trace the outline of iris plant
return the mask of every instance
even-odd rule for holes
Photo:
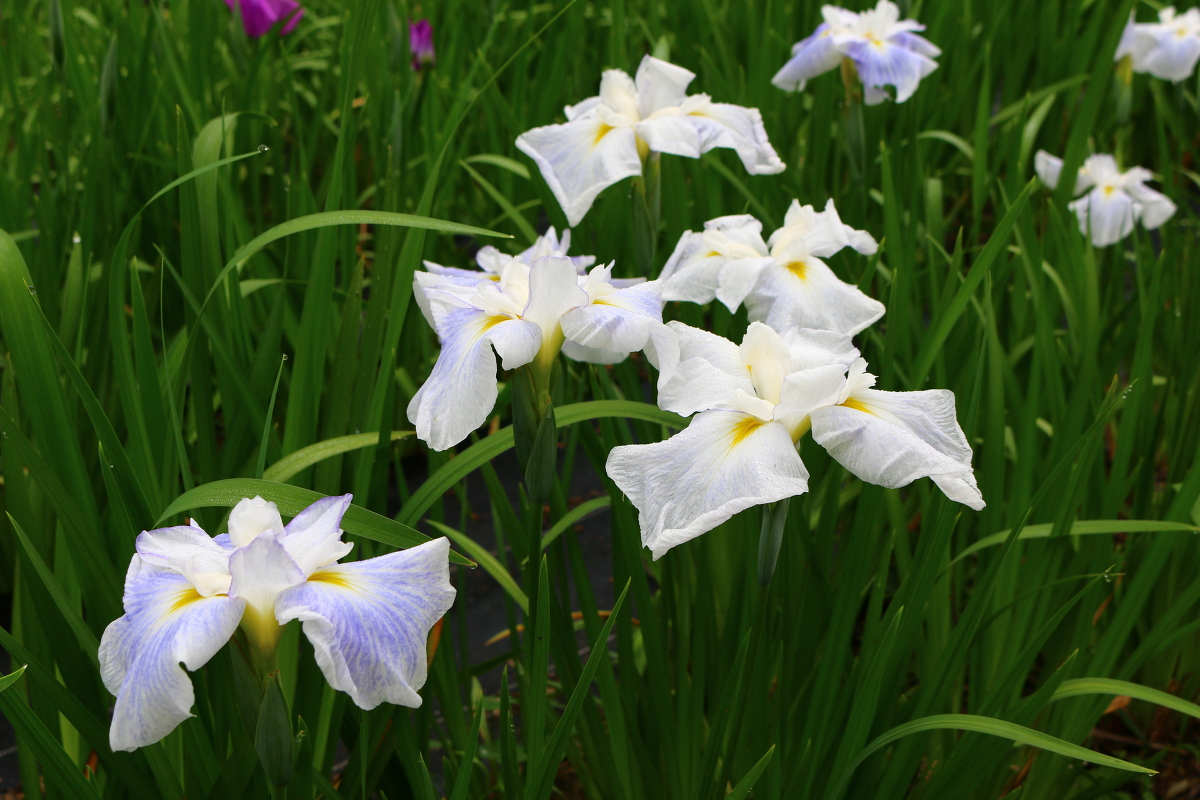
[[[599,95],[565,108],[567,122],[535,128],[519,136],[516,146],[534,160],[572,225],[579,224],[601,191],[622,179],[643,174],[643,161],[656,152],[696,158],[715,147],[735,149],[749,174],[777,174],[786,168],[768,140],[759,110],[713,101],[705,94],[687,95],[686,90],[695,73],[651,56],[644,56],[634,79],[622,70],[607,70],[602,75]]]
[[[1147,230],[1159,227],[1174,215],[1177,207],[1169,198],[1143,184],[1154,177],[1148,169],[1136,167],[1122,173],[1112,155],[1096,154],[1087,158],[1075,178],[1073,195],[1082,195],[1068,205],[1077,216],[1081,233],[1091,236],[1094,246],[1103,247],[1116,243],[1129,235],[1138,220]],[[1035,154],[1035,168],[1040,180],[1051,189],[1057,188],[1063,166],[1062,160],[1040,150]]]
[[[707,303],[716,298],[734,312],[745,302],[751,321],[761,321],[778,330],[796,326],[856,334],[883,316],[885,307],[853,286],[840,280],[822,260],[848,246],[865,256],[877,252],[877,243],[869,234],[843,224],[831,199],[822,212],[793,200],[782,226],[764,243],[761,222],[749,215],[727,216],[708,221],[703,232],[684,232],[661,277],[664,299]]]
[[[342,541],[340,523],[352,496],[319,499],[284,526],[276,505],[257,497],[240,501],[229,515],[229,533],[211,537],[194,523],[140,533],[125,581],[124,614],[105,629],[99,651],[103,683],[117,697],[109,737],[113,750],[132,750],[161,740],[189,716],[195,692],[183,668],[194,671],[206,664],[241,627],[261,675],[271,674],[283,625],[299,619],[329,685],[348,693],[359,707],[370,710],[383,702],[415,707],[422,703],[418,691],[427,677],[426,642],[428,632],[452,605],[455,593],[448,576],[449,543],[444,537],[410,549],[362,561],[338,563],[353,547]]]
[[[889,98],[886,86],[894,86],[896,102],[904,102],[915,92],[921,79],[932,73],[938,66],[935,60],[941,53],[940,49],[915,32],[924,30],[924,26],[914,20],[901,20],[898,7],[889,0],[880,0],[875,8],[859,13],[828,5],[822,7],[823,21],[810,36],[794,45],[791,58],[771,80],[774,85],[787,91],[802,91],[809,79],[843,66],[844,71],[853,68],[863,86],[863,100],[868,105],[878,104]]]
[[[1129,57],[1133,71],[1147,73],[1164,80],[1179,82],[1192,75],[1200,58],[1200,7],[1194,7],[1179,15],[1172,6],[1159,11],[1159,20],[1155,23],[1135,23],[1132,15],[1124,31],[1115,56],[1116,62]]]
[[[679,337],[679,363],[658,395],[661,408],[693,417],[688,427],[664,442],[613,448],[606,464],[608,474],[638,509],[643,543],[657,559],[671,548],[701,535],[746,508],[781,501],[807,492],[809,475],[796,446],[807,431],[841,464],[864,481],[891,488],[902,487],[921,477],[930,477],[949,498],[977,510],[985,507],[971,468],[971,450],[956,419],[954,396],[950,391],[887,392],[872,388],[875,381],[846,334],[795,328],[779,332],[760,322],[751,323],[741,344],[677,322],[669,323]]]

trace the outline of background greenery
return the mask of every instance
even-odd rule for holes
[[[819,19],[818,2],[747,0],[557,2],[313,0],[294,34],[251,41],[220,0],[41,0],[2,6],[0,13],[0,312],[0,586],[14,601],[0,644],[27,670],[0,688],[0,709],[16,728],[26,794],[42,772],[47,797],[262,797],[269,792],[242,721],[224,653],[194,675],[198,714],[160,744],[126,755],[107,750],[108,695],[97,676],[96,639],[120,610],[121,579],[138,531],[192,512],[212,532],[236,497],[259,492],[293,512],[317,494],[353,491],[361,511],[345,522],[361,557],[445,533],[505,588],[511,635],[501,656],[473,664],[466,645],[467,592],[445,621],[421,709],[360,710],[325,686],[305,640],[289,628],[281,662],[298,740],[290,797],[548,797],[553,790],[590,798],[998,798],[1163,797],[1196,776],[1200,543],[1193,536],[1200,485],[1200,334],[1197,217],[1197,81],[1115,80],[1111,55],[1133,0],[932,0],[899,4],[945,52],[910,102],[865,109],[867,168],[853,176],[842,140],[843,88],[835,72],[789,97],[768,80]],[[884,389],[953,388],[988,508],[977,514],[947,502],[927,480],[897,491],[862,485],[809,441],[810,493],[792,503],[776,578],[765,591],[755,580],[757,509],[652,564],[639,544],[635,511],[610,484],[582,510],[564,488],[587,461],[599,473],[613,444],[662,438],[680,423],[655,408],[644,360],[605,369],[564,362],[556,387],[562,476],[544,513],[509,492],[489,460],[512,446],[507,428],[449,454],[428,453],[409,435],[404,409],[436,358],[436,339],[410,301],[411,274],[422,257],[464,267],[485,237],[401,227],[407,218],[345,214],[319,229],[311,218],[246,247],[273,226],[323,211],[414,213],[512,235],[497,245],[516,253],[545,225],[566,222],[535,168],[512,144],[522,130],[562,120],[562,106],[595,94],[602,68],[633,69],[651,51],[699,73],[692,90],[760,110],[787,172],[750,178],[730,152],[663,160],[659,267],[682,232],[718,215],[752,212],[773,230],[793,197],[819,206],[833,196],[845,220],[884,241],[879,257],[836,256],[833,269],[888,305],[888,315],[859,339]],[[1066,156],[1069,171],[1091,150],[1155,170],[1180,211],[1162,230],[1093,251],[1058,196],[1029,184],[1036,149]],[[607,190],[574,234],[574,248],[634,274],[628,182]],[[573,523],[608,505],[617,614],[598,613]],[[438,66],[422,74],[410,70],[405,18],[431,18]],[[1054,754],[1024,745],[1085,745],[1162,772],[1158,777]],[[740,338],[744,316],[673,304],[666,315]],[[490,553],[463,534],[471,507],[491,510],[499,549]],[[467,496],[465,477],[479,470],[488,491]],[[206,167],[144,208],[164,186]],[[1106,715],[1114,694],[1136,699]]]

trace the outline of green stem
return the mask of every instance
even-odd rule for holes
[[[635,251],[635,263],[639,276],[656,277],[657,273],[656,255],[657,241],[661,202],[661,176],[660,153],[649,151],[643,161],[643,175],[634,180],[634,191],[631,198],[632,212],[632,227]]]

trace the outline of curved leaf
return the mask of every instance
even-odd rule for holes
[[[829,796],[838,797],[844,791],[856,767],[872,754],[893,742],[911,734],[935,730],[956,730],[981,733],[1009,739],[1019,745],[1029,745],[1070,758],[1075,758],[1091,763],[1112,768],[1155,775],[1156,771],[1087,749],[1050,735],[1007,721],[983,716],[964,714],[943,714],[924,717],[898,726],[879,736],[864,749],[837,782]]]
[[[1105,695],[1121,695],[1163,706],[1195,718],[1200,719],[1200,706],[1173,695],[1135,683],[1115,679],[1097,678],[1082,678],[1064,681],[1050,698],[1051,702],[1071,697],[1096,694]]]
[[[514,446],[513,430],[510,425],[463,450],[427,479],[403,507],[395,519],[403,525],[414,525],[435,501],[472,471]],[[587,420],[610,417],[635,419],[677,428],[685,427],[686,419],[647,403],[621,400],[604,400],[572,404],[555,409],[556,426],[561,428]]]
[[[557,538],[570,527],[595,512],[611,506],[611,497],[607,494],[581,504],[566,514],[543,535],[540,548],[545,549]]]
[[[156,524],[161,524],[170,517],[188,510],[205,507],[233,507],[241,500],[248,497],[260,496],[276,504],[282,516],[293,517],[317,500],[326,496],[317,492],[274,481],[241,478],[214,481],[194,488],[180,496],[159,515]],[[410,527],[356,505],[351,504],[341,522],[345,531],[401,549],[413,547],[431,539]],[[450,558],[453,562],[473,567],[475,563],[451,550]]]
[[[1074,522],[1069,530],[1072,535],[1105,534],[1147,532],[1184,532],[1193,533],[1200,532],[1200,527],[1183,523],[1149,520],[1087,520]],[[1010,530],[1005,530],[981,539],[965,549],[952,560],[952,564],[980,550],[1003,543],[1008,537]],[[1039,539],[1049,538],[1054,526],[1053,522],[1026,526],[1018,535],[1018,540]]]
[[[449,526],[430,519],[429,524],[444,534],[494,578],[518,605],[524,613],[528,614],[529,601],[527,596],[501,562],[486,549],[464,534]]]
[[[263,478],[268,481],[285,482],[299,472],[325,459],[378,443],[380,435],[376,432],[370,432],[337,437],[321,441],[295,451],[280,459],[263,473]],[[391,431],[391,441],[397,441],[415,434],[415,431]]]

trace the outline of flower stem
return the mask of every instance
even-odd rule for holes
[[[632,226],[635,251],[635,262],[639,275],[652,278],[657,276],[656,255],[657,237],[661,202],[661,175],[660,156],[659,152],[649,151],[643,161],[643,173],[641,177],[634,180],[634,191],[631,198],[632,212]]]
[[[762,525],[760,533],[757,568],[759,582],[764,587],[769,584],[775,570],[788,511],[790,498],[786,498],[775,503],[771,503],[763,507]]]
[[[845,91],[845,102],[842,109],[844,137],[853,179],[858,184],[865,185],[865,134],[863,114],[863,97],[862,86],[854,63],[848,58],[842,58],[841,73]]]

